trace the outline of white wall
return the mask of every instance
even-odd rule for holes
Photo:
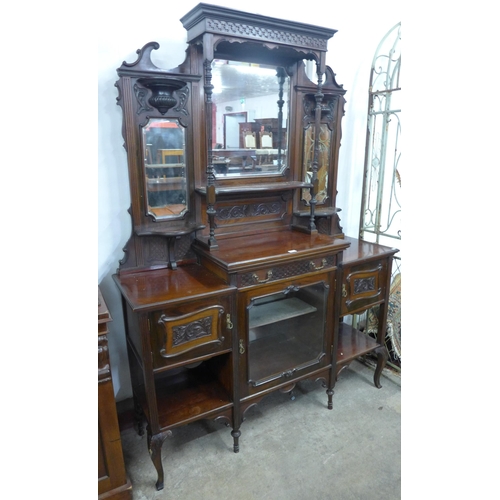
[[[114,86],[117,79],[116,69],[125,61],[132,62],[136,60],[136,50],[152,40],[158,42],[161,48],[152,55],[157,66],[167,69],[175,67],[184,60],[186,46],[186,33],[179,19],[200,2],[193,0],[182,2],[170,2],[151,0],[140,5],[135,2],[111,0],[100,6],[98,31],[99,35],[98,58],[98,281],[113,318],[110,324],[109,345],[116,399],[120,401],[131,396],[120,296],[111,277],[116,271],[131,230],[130,217],[127,211],[130,204],[126,155],[123,146],[121,108],[116,105],[117,90]],[[365,1],[336,2],[328,4],[328,11],[318,15],[318,9],[298,3],[287,4],[283,13],[283,3],[266,0],[255,0],[250,4],[255,11],[269,16],[337,29],[338,33],[330,40],[327,62],[336,74],[337,82],[347,90],[345,116],[343,120],[343,135],[340,155],[337,205],[342,208],[341,225],[348,236],[357,236],[358,230],[365,145],[367,92],[370,64],[378,42],[388,30],[401,20],[401,2],[394,0],[380,0],[376,3]],[[234,0],[205,2],[235,8]]]

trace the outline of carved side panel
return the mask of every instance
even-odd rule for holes
[[[169,261],[169,257],[168,242],[167,238],[156,236],[150,236],[143,238],[144,258],[144,265],[148,266],[161,265],[167,265]],[[194,253],[191,248],[192,235],[183,235],[175,240],[174,247],[174,253],[176,261],[190,260],[195,258]]]
[[[100,384],[111,380],[111,371],[109,362],[108,347],[108,340],[106,335],[100,335],[98,339],[98,383]]]

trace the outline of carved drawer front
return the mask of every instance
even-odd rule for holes
[[[384,260],[350,267],[345,267],[343,271],[341,315],[349,314],[360,311],[372,305],[382,302],[385,295],[387,276],[387,262]]]
[[[322,257],[296,261],[281,265],[277,265],[272,267],[259,269],[258,271],[243,273],[238,276],[238,287],[241,288],[257,285],[294,277],[322,270],[330,270],[336,266],[336,255],[327,255]]]
[[[214,304],[181,314],[177,311],[163,311],[152,314],[149,319],[150,323],[153,364],[154,369],[189,361],[195,358],[231,349],[231,336],[232,320],[228,304]]]

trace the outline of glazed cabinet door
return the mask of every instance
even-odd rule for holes
[[[280,386],[284,386],[326,367],[331,363],[332,327],[332,277],[328,272],[323,275],[273,285],[263,286],[240,295],[239,316],[244,320],[240,330],[239,347],[240,361],[243,367],[241,371],[242,397],[254,395]]]

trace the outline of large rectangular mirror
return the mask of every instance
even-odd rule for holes
[[[213,106],[212,161],[216,177],[232,177],[272,175],[282,174],[287,165],[288,126],[290,85],[290,79],[283,68],[274,66],[244,62],[217,59],[212,62]]]

